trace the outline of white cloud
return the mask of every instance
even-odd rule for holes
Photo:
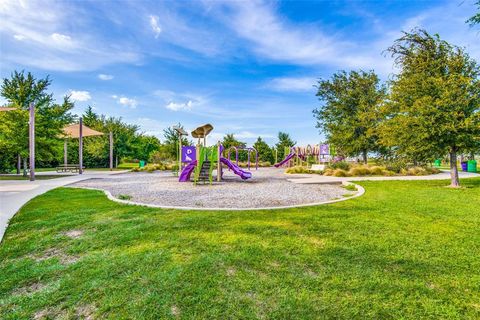
[[[170,123],[146,117],[141,117],[133,120],[132,122],[139,125],[142,130],[147,134],[156,136],[161,139],[163,138],[163,130],[171,125],[170,124]]]
[[[40,1],[15,1],[5,0],[0,2],[0,36],[4,42],[2,48],[2,64],[9,64],[20,67],[31,67],[55,71],[79,71],[94,70],[102,66],[117,63],[133,63],[140,60],[142,54],[132,50],[132,44],[122,40],[113,41],[108,36],[94,31],[93,27],[98,16],[89,16],[85,10],[80,10],[74,3],[58,2],[50,2],[48,6]],[[58,30],[68,30],[68,35],[63,31]]]
[[[15,37],[13,38],[19,41],[22,41],[26,39],[27,38],[23,35],[19,34],[16,34],[12,37]]]
[[[188,100],[188,101],[184,103],[180,103],[170,102],[165,106],[166,108],[174,111],[185,110],[191,110],[192,108],[193,102],[190,100]]]
[[[72,40],[70,36],[57,33],[54,33],[50,35],[50,36],[53,41],[59,44],[66,45],[67,45],[71,44],[71,40]]]
[[[316,79],[312,77],[302,77],[298,78],[288,77],[283,77],[279,78],[275,78],[270,81],[267,85],[269,88],[280,91],[314,91],[314,86],[316,83]]]
[[[87,101],[91,99],[91,96],[89,92],[87,91],[80,91],[70,90],[69,95],[70,93],[70,98],[74,101]]]
[[[135,99],[131,98],[126,98],[128,97],[122,96],[120,97],[116,95],[112,95],[111,97],[116,100],[119,104],[132,108],[136,108],[138,104],[138,103]]]
[[[154,33],[155,38],[158,38],[160,34],[162,31],[161,27],[159,25],[159,18],[158,16],[150,15],[149,17],[150,25]]]
[[[189,111],[193,108],[204,107],[208,104],[208,98],[204,95],[193,93],[177,93],[173,91],[169,90],[157,90],[153,92],[153,95],[163,100],[166,108],[173,111]]]
[[[98,77],[100,80],[104,80],[105,81],[113,79],[114,77],[113,75],[105,74],[99,74]]]
[[[249,131],[242,131],[237,133],[236,133],[233,135],[237,138],[242,139],[255,139],[259,137],[266,138],[273,138],[276,136],[272,134],[262,134],[256,133]]]

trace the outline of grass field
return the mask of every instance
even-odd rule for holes
[[[480,318],[480,179],[463,180],[464,189],[446,189],[447,181],[403,181],[361,182],[367,193],[362,197],[330,205],[286,210],[231,212],[166,210],[122,205],[109,201],[98,191],[62,188],[51,191],[29,202],[13,220],[0,247],[0,319],[55,318],[160,319],[164,318],[199,319],[389,319],[469,319]]]
[[[25,177],[22,175],[0,175],[0,181],[3,180],[29,180],[29,176]],[[64,177],[68,176],[70,175],[35,175],[35,179],[40,180],[46,180]]]

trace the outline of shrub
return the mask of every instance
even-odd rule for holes
[[[350,169],[350,164],[344,161],[337,161],[339,162],[334,162],[328,165],[328,168],[335,169],[341,169],[347,171]]]
[[[348,172],[346,170],[340,169],[335,169],[333,173],[333,176],[338,177],[346,177],[348,176]]]
[[[317,172],[311,170],[307,167],[301,166],[296,166],[294,167],[286,168],[285,173],[290,174],[312,174]]]
[[[330,168],[326,168],[324,172],[323,171],[323,175],[328,176],[332,176],[334,171],[334,170]]]
[[[349,175],[354,176],[361,176],[370,175],[371,173],[369,166],[359,165],[358,166],[352,167],[349,171]]]
[[[385,167],[381,166],[373,166],[369,168],[372,175],[384,175],[386,172],[387,171]]]

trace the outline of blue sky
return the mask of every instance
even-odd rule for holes
[[[299,144],[316,143],[322,138],[315,126],[312,110],[319,105],[313,86],[318,78],[329,78],[336,70],[373,69],[385,80],[394,72],[391,59],[381,54],[404,31],[420,26],[458,45],[465,46],[473,58],[480,60],[480,30],[469,27],[464,21],[475,12],[474,0],[428,1],[142,1],[20,1],[2,0],[0,4],[0,75],[7,78],[13,70],[29,70],[38,77],[51,76],[53,83],[51,89],[59,101],[64,94],[71,94],[76,103],[75,111],[80,114],[88,104],[94,106],[96,111],[103,114],[123,117],[127,122],[139,124],[143,131],[160,137],[164,128],[180,122],[189,130],[208,122],[215,127],[210,141],[215,141],[227,133],[233,133],[240,139],[251,144],[259,135],[272,144],[279,130],[288,132]]]

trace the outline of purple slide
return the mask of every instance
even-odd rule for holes
[[[222,157],[221,156],[220,160],[223,164],[227,165],[234,173],[238,175],[244,180],[251,178],[252,174],[249,172],[243,170],[239,167],[227,159]]]
[[[182,171],[179,177],[179,182],[189,182],[191,174],[195,168],[197,164],[197,160],[190,162]]]
[[[293,152],[288,155],[287,155],[285,159],[278,163],[274,165],[274,166],[278,168],[279,167],[283,165],[292,159],[295,155],[295,153]]]

